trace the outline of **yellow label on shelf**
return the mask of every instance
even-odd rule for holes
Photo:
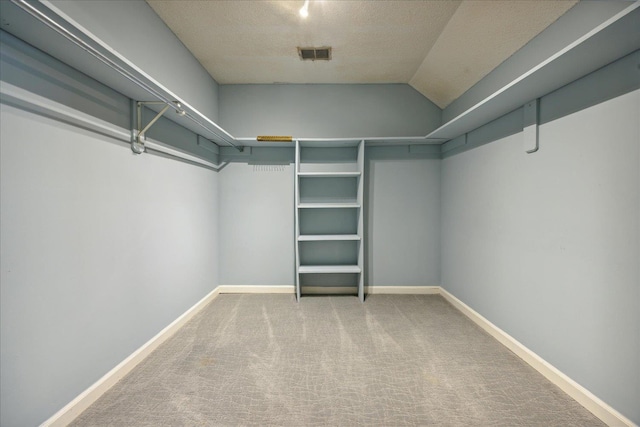
[[[292,140],[292,136],[257,136],[257,141],[281,142],[291,142]]]

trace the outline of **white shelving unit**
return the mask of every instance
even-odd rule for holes
[[[295,141],[295,181],[296,295],[299,300],[303,286],[324,286],[328,288],[355,285],[360,300],[364,302],[363,219],[364,156],[364,141]]]

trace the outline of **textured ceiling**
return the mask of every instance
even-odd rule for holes
[[[556,1],[532,0],[507,1],[490,0],[438,1],[398,0],[386,1],[310,0],[308,18],[304,19],[297,13],[304,1],[245,0],[241,1],[146,0],[150,5],[216,80],[222,84],[271,83],[408,83],[440,107],[444,108],[574,5],[578,0]],[[300,61],[297,52],[297,46],[332,46],[332,61]]]

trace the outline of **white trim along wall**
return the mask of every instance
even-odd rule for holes
[[[126,375],[163,343],[173,335],[199,312],[220,293],[219,288],[216,288],[148,341],[101,378],[41,425],[44,426],[65,426],[70,423],[121,379]]]

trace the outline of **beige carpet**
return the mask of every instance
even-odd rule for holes
[[[221,295],[78,418],[73,426],[230,426],[243,425],[320,426],[582,426],[602,426],[599,420],[470,321],[439,296],[397,296],[371,295],[363,305],[356,297],[303,297],[298,304],[291,295]]]

